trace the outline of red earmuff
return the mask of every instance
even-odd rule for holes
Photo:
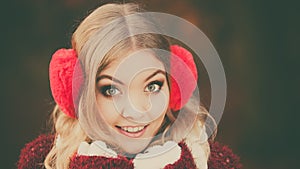
[[[67,115],[73,118],[75,118],[76,117],[74,101],[73,100],[73,78],[75,66],[78,60],[77,54],[75,50],[71,49],[59,49],[53,54],[49,67],[50,89],[51,87],[52,94],[55,101],[58,105],[61,110]]]
[[[188,101],[192,95],[197,85],[198,74],[197,73],[197,68],[194,61],[193,56],[189,51],[182,47],[177,45],[173,45],[170,47],[171,55],[172,53],[171,60],[170,72],[171,74],[171,86],[170,103],[169,107],[174,111],[180,110]]]

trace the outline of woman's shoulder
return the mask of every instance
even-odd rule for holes
[[[211,169],[221,169],[219,168],[226,169],[240,169],[242,168],[242,164],[240,162],[240,157],[233,152],[227,145],[224,145],[218,142],[209,142],[210,146],[210,154],[208,162],[208,168]]]
[[[21,150],[18,163],[17,164],[18,169],[33,169],[44,168],[43,166],[44,160],[51,149],[53,145],[54,141],[54,135],[50,135],[42,134],[32,141],[26,144],[22,150]]]

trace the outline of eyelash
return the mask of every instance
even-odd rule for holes
[[[153,81],[148,84],[145,89],[145,92],[156,93],[160,92],[161,89],[164,83],[165,82],[161,81],[155,80],[157,81]],[[152,85],[158,85],[158,87],[157,91],[152,91],[154,92],[150,91],[147,91],[148,87]]]
[[[118,88],[113,85],[108,85],[100,87],[100,93],[106,97],[111,97],[120,93],[122,92],[118,89]],[[116,94],[109,94],[109,90],[111,90],[112,89],[117,90],[117,92],[120,92]]]
[[[112,97],[122,92],[115,86],[113,85],[107,85],[100,87],[100,89],[99,90],[102,95],[106,97]],[[165,82],[156,80],[151,82],[146,86],[144,91],[147,92],[152,93],[156,93],[160,92],[161,89],[164,83]],[[158,85],[158,89],[155,90],[157,91],[149,91],[148,87],[152,85]],[[109,93],[109,89],[110,90],[113,89],[118,93],[114,94]]]

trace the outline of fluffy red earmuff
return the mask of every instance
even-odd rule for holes
[[[177,45],[173,45],[169,47],[172,55],[170,67],[171,79],[171,84],[170,103],[169,107],[174,111],[180,110],[188,101],[192,95],[197,85],[198,74],[197,73],[197,68],[194,61],[193,56],[189,51],[182,47]]]
[[[74,69],[76,64],[78,60],[76,51],[72,49],[59,49],[53,54],[49,67],[50,89],[51,87],[52,94],[55,101],[58,105],[61,110],[67,115],[73,118],[75,118],[76,117],[74,101],[73,100],[73,82]]]
[[[53,55],[49,67],[49,71],[50,85],[53,97],[55,101],[63,112],[70,117],[76,118],[76,114],[75,109],[78,106],[74,104],[74,99],[78,99],[79,92],[80,86],[83,82],[83,75],[79,75],[83,70],[76,70],[82,68],[77,66],[75,72],[75,67],[78,62],[77,52],[73,49],[58,49]],[[176,111],[181,109],[188,101],[196,87],[198,75],[197,74],[197,69],[191,53],[184,48],[177,45],[173,45],[169,48],[173,56],[171,58],[171,66],[170,70],[171,76],[171,86],[170,101],[169,106],[171,110]],[[73,82],[75,73],[77,78],[76,83]]]

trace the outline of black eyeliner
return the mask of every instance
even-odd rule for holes
[[[160,86],[161,89],[162,85],[163,87],[164,81],[155,80],[155,81],[150,82],[147,86],[154,84],[156,84]]]
[[[151,82],[145,87],[148,87],[150,85],[158,85],[159,86],[159,90],[152,93],[157,93],[161,91],[161,89],[164,84],[164,80],[160,81],[161,80],[155,80]]]
[[[106,85],[99,87],[99,90],[102,95],[106,97],[111,97],[111,96],[106,94],[106,91],[110,89],[114,88],[118,89],[114,86],[112,85]]]

